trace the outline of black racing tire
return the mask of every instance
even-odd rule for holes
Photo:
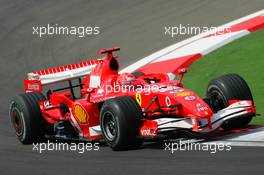
[[[139,138],[139,131],[141,124],[142,111],[140,107],[136,101],[132,97],[126,96],[114,98],[105,101],[101,109],[100,116],[100,124],[103,136],[107,143],[113,150],[117,151],[124,150],[135,149],[139,148],[142,144],[142,139]]]
[[[24,144],[31,144],[46,140],[45,139],[44,137],[47,132],[50,132],[51,128],[51,124],[47,122],[46,122],[41,113],[39,105],[39,102],[42,101],[46,100],[45,96],[41,93],[33,92],[29,92],[31,93],[20,94],[12,98],[9,113],[10,119],[11,117],[11,122],[15,130],[15,132],[20,142]]]
[[[245,80],[240,76],[236,74],[228,74],[217,78],[210,81],[207,90],[207,97],[209,100],[209,104],[214,111],[215,112],[216,112],[228,106],[228,101],[231,100],[250,100],[254,103],[251,91]],[[223,123],[222,128],[226,130],[241,128],[242,127],[249,124],[253,116],[247,116],[247,117],[236,119],[231,120],[227,122]]]
[[[131,72],[133,73],[130,73],[136,77],[142,76],[146,75],[142,72]]]

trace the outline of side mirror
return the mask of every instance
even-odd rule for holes
[[[183,74],[187,73],[187,69],[186,68],[182,68],[178,70],[177,73],[179,74]]]
[[[177,71],[177,72],[180,76],[179,82],[181,83],[183,78],[184,74],[187,73],[187,69],[186,68],[182,68]]]

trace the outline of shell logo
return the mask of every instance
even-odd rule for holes
[[[84,124],[86,124],[88,121],[89,116],[88,115],[86,111],[80,104],[76,104],[74,108],[75,117],[78,119],[79,123]]]

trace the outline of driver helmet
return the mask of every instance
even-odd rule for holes
[[[124,73],[120,75],[119,76],[117,79],[118,84],[123,85],[131,85],[131,83],[135,80],[135,76],[129,73]]]

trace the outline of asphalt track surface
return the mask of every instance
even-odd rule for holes
[[[46,152],[41,154],[32,151],[32,145],[25,146],[20,144],[13,133],[8,116],[8,110],[10,98],[24,89],[22,81],[27,72],[36,71],[40,69],[81,61],[91,57],[97,57],[96,51],[102,48],[114,46],[122,46],[120,54],[123,67],[147,55],[190,36],[179,36],[172,38],[164,35],[164,25],[171,26],[181,23],[199,26],[217,26],[257,11],[263,9],[264,5],[263,0],[223,0],[219,1],[203,0],[183,1],[185,0],[165,1],[158,0],[144,1],[140,0],[126,1],[90,1],[79,0],[73,1],[60,0],[56,1],[48,0],[44,1],[22,0],[0,0],[0,85],[1,89],[0,106],[0,174],[100,174],[175,174],[179,173],[196,174],[248,174],[256,172],[263,173],[264,148],[246,147],[233,147],[231,151],[212,154],[202,151],[179,151],[173,154],[166,152],[163,144],[150,144],[139,150],[120,152],[113,152],[107,147],[101,147],[99,151],[93,151],[80,154],[73,152]],[[101,33],[97,36],[88,36],[84,38],[79,38],[75,36],[54,36],[40,38],[32,34],[32,26],[45,25],[49,23],[70,26],[96,25],[101,27]]]

